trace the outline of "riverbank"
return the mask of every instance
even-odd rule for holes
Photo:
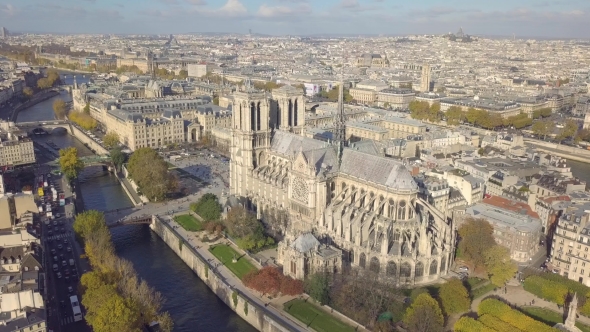
[[[258,330],[267,332],[284,331],[310,331],[305,327],[286,316],[282,312],[267,304],[259,298],[251,294],[247,288],[221,264],[212,264],[217,260],[208,250],[209,244],[192,245],[190,240],[185,238],[170,225],[171,221],[153,215],[150,229],[156,233],[193,272],[230,308],[243,319]]]
[[[60,94],[58,91],[52,90],[45,90],[38,93],[33,96],[31,100],[16,106],[12,111],[10,115],[10,121],[15,122],[18,116],[19,112],[35,105]]]
[[[529,139],[525,139],[525,143],[537,150],[551,154],[560,157],[577,161],[590,164],[590,150],[582,149],[575,147],[560,144],[552,143]]]

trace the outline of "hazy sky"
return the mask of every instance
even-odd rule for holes
[[[462,26],[465,33],[474,34],[555,37],[590,38],[590,0],[411,0],[407,1],[391,0],[0,0],[0,24],[10,30],[19,31],[79,33],[150,33],[217,32],[234,32],[247,33],[250,28],[254,33],[276,34],[318,34],[322,33],[367,34],[437,34],[456,31]]]

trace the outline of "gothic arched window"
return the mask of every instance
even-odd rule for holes
[[[395,262],[391,261],[389,261],[386,268],[386,275],[389,277],[395,277],[397,274],[397,266]]]
[[[298,125],[298,103],[297,99],[295,99],[294,106],[294,122],[293,120],[294,126],[296,126]]]
[[[380,264],[379,260],[375,257],[372,257],[369,265],[369,269],[371,272],[378,273],[379,273],[380,269]]]
[[[288,103],[288,125],[289,127],[293,126],[292,119],[293,121],[293,104],[291,100],[289,100]]]
[[[405,220],[406,214],[406,202],[402,200],[399,203],[397,214],[397,219],[400,220]]]

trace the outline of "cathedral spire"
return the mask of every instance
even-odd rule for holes
[[[345,136],[344,106],[343,85],[343,63],[341,69],[339,89],[338,102],[338,108],[335,115],[334,122],[334,128],[335,126],[334,134],[334,138],[333,142],[337,148],[337,152],[339,161],[341,160],[344,146]]]

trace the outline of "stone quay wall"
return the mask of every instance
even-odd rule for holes
[[[260,305],[256,304],[254,300],[249,299],[248,295],[233,289],[229,283],[220,275],[216,273],[212,264],[210,263],[195,250],[184,242],[181,236],[168,224],[156,216],[152,216],[151,230],[155,232],[216,295],[238,315],[254,327],[260,331],[267,332],[283,332],[290,331],[289,327],[282,324],[280,319]]]

